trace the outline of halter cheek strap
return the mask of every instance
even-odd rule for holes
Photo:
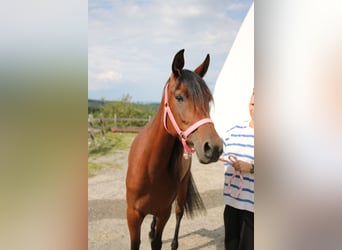
[[[174,128],[179,136],[181,140],[182,144],[184,148],[184,152],[189,155],[190,154],[194,152],[195,152],[195,150],[190,148],[187,144],[186,141],[189,135],[199,127],[207,123],[213,123],[213,121],[209,118],[205,118],[200,120],[196,122],[187,129],[184,131],[181,130],[178,125],[170,108],[168,102],[168,95],[167,97],[168,91],[168,82],[165,87],[164,100],[164,117],[163,121],[164,123],[164,127],[169,134],[169,130],[167,128],[167,115],[168,115]]]

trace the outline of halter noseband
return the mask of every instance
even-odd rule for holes
[[[191,153],[195,152],[195,150],[190,148],[187,144],[186,141],[189,135],[199,127],[207,123],[213,123],[213,121],[209,118],[205,118],[198,121],[192,125],[187,129],[184,131],[181,130],[178,125],[170,108],[168,101],[168,82],[165,87],[164,94],[164,120],[163,118],[164,123],[164,127],[169,134],[169,130],[167,128],[167,115],[168,115],[174,128],[179,136],[181,140],[182,144],[184,148],[184,157],[187,158]]]

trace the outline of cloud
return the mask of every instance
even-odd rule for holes
[[[185,48],[185,68],[193,69],[202,62],[208,52],[211,56],[211,63],[206,79],[213,85],[237,33],[243,18],[226,14],[239,6],[239,11],[244,10],[246,14],[252,1],[233,1],[229,4],[225,1],[200,1],[196,0],[184,2],[179,0],[171,1],[113,1],[105,0],[99,1],[89,0],[88,37],[88,57],[90,96],[92,95],[91,89],[108,88],[120,85],[124,86],[143,85],[146,89],[154,87],[158,88],[168,79],[174,54],[180,49]],[[106,98],[111,99],[115,95],[109,91]],[[158,101],[160,96],[154,96],[149,97]],[[139,92],[137,96],[132,97],[136,100],[140,100]]]
[[[123,78],[122,71],[122,64],[115,56],[115,50],[114,50],[107,46],[93,46],[88,49],[88,90],[109,89],[119,81]]]
[[[121,77],[120,73],[112,71],[108,71],[108,72],[96,74],[98,75],[96,77],[101,80],[117,80],[121,78]]]

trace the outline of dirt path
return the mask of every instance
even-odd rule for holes
[[[88,249],[105,250],[111,250],[116,249],[120,250],[129,249],[129,237],[128,228],[126,222],[125,178],[127,163],[127,151],[122,151],[120,155],[112,156],[114,160],[119,161],[123,168],[113,168],[107,167],[102,170],[95,176],[88,179]],[[200,164],[194,154],[193,159],[192,172],[198,189],[203,199],[207,209],[207,214],[198,216],[193,219],[188,218],[184,216],[180,229],[179,238],[179,249],[193,250],[206,249],[215,249],[220,250],[224,249],[224,245],[223,215],[222,189],[223,181],[223,166],[220,162],[207,165]],[[164,230],[163,237],[163,249],[170,249],[175,226],[175,216],[173,212]],[[142,224],[141,250],[150,249],[150,244],[148,236],[149,228],[152,218],[151,216],[147,216]]]

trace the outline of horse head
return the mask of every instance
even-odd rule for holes
[[[211,93],[203,78],[207,71],[209,66],[210,58],[209,53],[203,62],[194,71],[183,69],[184,65],[184,49],[178,52],[175,56],[172,65],[172,73],[165,87],[164,98],[165,109],[164,114],[164,125],[166,130],[171,134],[179,137],[183,144],[186,153],[190,153],[188,149],[193,149],[196,151],[198,158],[201,163],[208,163],[217,161],[222,153],[222,141],[215,130],[214,125],[209,117],[210,107],[210,103],[214,100]],[[172,126],[169,125],[171,122]]]

